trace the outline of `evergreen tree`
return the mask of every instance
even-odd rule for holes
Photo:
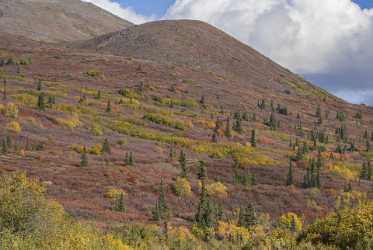
[[[96,94],[95,99],[100,100],[101,98],[101,90],[98,90]]]
[[[238,133],[242,133],[243,131],[241,122],[241,118],[239,117],[237,118],[236,118],[233,126],[233,130],[237,132]]]
[[[162,178],[159,189],[159,195],[154,208],[152,212],[153,218],[155,220],[159,222],[163,221],[168,219],[169,215],[169,210],[168,206],[166,202],[165,194],[165,190],[163,180]]]
[[[41,91],[42,89],[42,81],[40,80],[38,80],[37,85],[37,89],[36,87],[37,91]]]
[[[245,208],[241,208],[239,212],[238,226],[248,228],[248,229],[258,224],[257,216],[256,211],[253,205],[251,204],[250,204]]]
[[[181,150],[179,158],[179,163],[181,168],[181,172],[180,176],[184,178],[186,178],[188,175],[189,170],[187,165],[186,156],[186,155],[183,150],[182,152]]]
[[[122,191],[119,196],[116,198],[115,203],[114,210],[118,212],[125,212],[126,208],[125,210],[124,194]]]
[[[227,138],[231,138],[232,136],[230,121],[230,118],[227,118],[226,122],[225,135]]]
[[[107,138],[105,138],[105,139],[102,146],[102,152],[103,152],[110,155],[111,153],[111,147],[109,142]]]
[[[106,108],[106,112],[109,113],[112,111],[111,102],[112,101],[108,100]]]
[[[291,159],[289,162],[289,167],[287,176],[287,180],[286,185],[289,186],[293,185],[294,181],[293,183],[293,165]]]
[[[206,163],[203,161],[199,161],[198,171],[197,174],[197,178],[200,180],[205,180],[207,177]]]
[[[213,205],[209,198],[209,196],[203,180],[202,183],[202,189],[201,191],[199,204],[197,209],[197,213],[195,215],[195,220],[196,222],[200,227],[207,228],[214,226],[215,222],[215,220],[213,212]]]
[[[45,97],[44,93],[40,93],[38,96],[38,99],[37,106],[40,111],[44,111],[45,109]]]
[[[169,158],[171,161],[175,158],[176,154],[175,145],[173,144],[171,144],[169,148]]]
[[[80,167],[87,167],[88,165],[88,159],[86,151],[86,149],[85,147],[81,155],[80,163]]]
[[[256,136],[256,132],[254,128],[251,133],[251,141],[250,139],[251,145],[252,147],[256,147],[257,145]]]
[[[7,154],[8,152],[8,146],[5,138],[4,140],[3,138],[2,143],[2,152],[1,150],[2,154]]]
[[[7,98],[7,81],[5,78],[3,81],[3,100],[6,100]]]

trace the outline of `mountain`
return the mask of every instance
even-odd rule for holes
[[[121,30],[132,25],[132,24],[113,15],[89,3],[85,3],[77,0],[0,0],[0,28],[1,32],[6,32],[31,38],[37,40],[52,42],[83,40],[87,39],[110,32]]]
[[[121,31],[103,35],[90,40],[74,43],[73,47],[81,49],[87,49],[92,51],[136,58],[145,60],[149,60],[162,64],[185,66],[212,73],[217,72],[221,76],[237,81],[245,85],[241,87],[258,87],[262,89],[270,88],[274,91],[283,92],[292,89],[296,89],[298,93],[306,91],[332,96],[319,88],[307,82],[264,56],[245,44],[244,44],[218,29],[206,23],[192,20],[183,20],[171,21],[167,20],[147,23],[140,25],[135,25],[127,29]]]
[[[128,237],[142,238],[142,231],[159,236],[160,228],[146,225],[156,223],[154,213],[159,211],[159,200],[166,201],[169,212],[170,235],[179,234],[192,238],[214,238],[212,244],[223,244],[244,232],[248,238],[257,237],[255,232],[236,226],[237,210],[254,206],[258,214],[259,234],[276,238],[291,234],[293,245],[297,242],[291,230],[299,231],[299,220],[307,224],[340,208],[353,207],[372,196],[371,188],[372,170],[368,162],[373,160],[372,133],[373,109],[367,106],[350,104],[317,87],[219,30],[207,24],[195,21],[162,21],[135,26],[85,41],[62,43],[50,43],[38,42],[7,33],[0,33],[0,82],[1,86],[0,119],[0,173],[23,171],[30,177],[38,178],[47,188],[48,197],[59,202],[72,217],[97,223],[105,229],[115,226],[115,235],[133,243]],[[201,198],[202,179],[208,194],[201,199],[212,201],[201,208],[217,216],[207,216],[217,228],[199,228],[193,227]],[[215,246],[207,249],[242,249],[242,241],[228,247]],[[309,233],[314,236],[313,230],[335,228],[315,225]],[[276,226],[283,224],[290,230],[276,232]],[[178,224],[186,227],[175,232]],[[231,238],[231,230],[240,234]],[[283,218],[282,224],[277,219]]]

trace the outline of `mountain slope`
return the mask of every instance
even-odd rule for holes
[[[87,39],[110,32],[121,30],[131,25],[130,23],[115,16],[89,3],[84,3],[79,0],[0,0],[0,31],[6,32],[31,38],[37,40],[52,42],[83,40]]]
[[[248,87],[259,87],[259,89],[269,88],[280,92],[292,90],[299,94],[310,94],[314,96],[327,96],[335,99],[335,97],[313,85],[267,58],[250,47],[242,43],[220,30],[204,22],[189,20],[170,21],[166,20],[137,25],[121,31],[103,35],[90,40],[74,43],[73,47],[123,56],[128,56],[140,59],[149,60],[162,64],[185,66],[190,67],[210,73],[219,75],[239,82]]]

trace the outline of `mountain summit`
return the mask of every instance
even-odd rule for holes
[[[132,24],[115,16],[89,3],[85,3],[78,0],[0,0],[0,31],[23,36],[37,40],[51,42],[69,41],[89,39],[106,33],[121,30]]]

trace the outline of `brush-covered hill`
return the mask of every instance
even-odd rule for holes
[[[85,3],[79,0],[0,0],[0,28],[1,32],[7,32],[13,34],[21,35],[36,40],[52,42],[83,40],[107,33],[122,30],[132,24],[115,16],[89,3]]]
[[[48,196],[60,202],[69,214],[82,220],[94,221],[106,226],[121,223],[157,223],[160,215],[172,225],[190,226],[196,222],[196,214],[201,204],[201,194],[211,202],[202,209],[207,209],[208,229],[212,236],[200,231],[193,231],[195,238],[233,239],[229,230],[240,230],[256,237],[256,232],[236,227],[237,211],[251,204],[257,211],[257,219],[263,227],[260,232],[270,232],[282,214],[292,212],[298,215],[297,220],[287,221],[292,231],[300,221],[306,224],[333,211],[358,204],[372,197],[371,182],[373,172],[368,162],[373,159],[373,110],[367,106],[349,104],[304,80],[218,30],[201,22],[183,21],[169,21],[142,25],[82,43],[67,46],[34,42],[7,34],[0,34],[0,77],[2,85],[2,98],[0,108],[0,172],[25,171],[29,176],[38,178],[47,186]],[[161,180],[168,210],[167,217],[159,204]]]
[[[73,43],[72,47],[98,52],[122,56],[133,57],[138,59],[149,60],[161,64],[184,66],[202,71],[238,82],[245,88],[258,88],[259,92],[269,89],[273,92],[286,92],[293,91],[297,94],[306,94],[313,93],[313,98],[317,95],[333,97],[329,94],[304,80],[267,58],[250,47],[244,44],[220,30],[204,22],[191,20],[166,20],[137,25],[121,31],[103,35],[87,41]]]

